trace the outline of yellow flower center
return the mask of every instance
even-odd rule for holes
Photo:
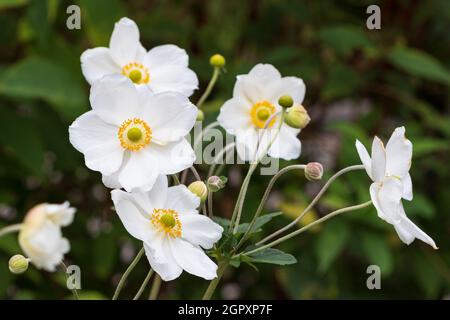
[[[166,233],[168,235],[173,238],[181,237],[182,227],[181,223],[178,217],[178,213],[171,209],[154,209],[151,218],[151,222],[157,231]]]
[[[131,151],[137,151],[143,148],[151,142],[152,136],[152,130],[144,120],[137,118],[129,119],[123,122],[119,129],[118,133],[118,137],[120,141],[122,147]]]
[[[276,109],[274,105],[269,102],[264,100],[254,104],[252,107],[250,115],[251,115],[251,119],[253,124],[258,128],[264,128],[265,125],[267,121],[276,111]],[[268,125],[268,128],[272,127],[275,122],[276,118],[272,119]]]
[[[138,84],[145,84],[149,82],[150,81],[150,77],[148,69],[140,63],[135,62],[131,62],[126,65],[122,68],[122,74],[128,77],[132,80],[133,83]]]

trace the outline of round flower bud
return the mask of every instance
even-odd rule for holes
[[[293,104],[293,100],[291,96],[287,95],[284,95],[279,98],[278,103],[279,105],[285,108],[290,108]]]
[[[228,179],[226,177],[222,176],[220,177],[216,176],[212,176],[208,178],[207,183],[208,190],[212,192],[216,192],[225,187],[226,183]]]
[[[309,163],[308,163],[305,169],[305,177],[310,181],[319,180],[322,178],[323,174],[323,167],[320,163],[316,162],[311,162]]]
[[[196,182],[192,182],[188,187],[189,190],[194,194],[200,198],[201,202],[203,202],[206,200],[207,196],[208,190],[205,183],[202,181],[194,181]]]
[[[209,61],[211,65],[215,67],[220,68],[224,67],[226,62],[225,58],[221,55],[219,54],[215,54],[211,56]]]
[[[28,259],[23,256],[19,254],[12,256],[9,261],[9,270],[14,274],[21,274],[25,272],[28,268],[29,264],[29,259]]]
[[[197,116],[196,121],[203,121],[204,119],[204,112],[202,110],[198,110],[198,112]]]
[[[286,124],[293,128],[302,129],[306,127],[310,121],[311,120],[305,108],[301,105],[296,105],[288,109],[285,119]]]

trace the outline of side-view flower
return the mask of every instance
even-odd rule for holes
[[[96,81],[106,75],[119,74],[128,77],[137,87],[145,87],[156,93],[169,91],[176,92],[189,96],[198,88],[198,80],[196,75],[192,70],[188,68],[188,56],[184,50],[174,45],[164,45],[156,47],[147,52],[140,42],[140,37],[139,30],[135,22],[128,18],[122,18],[115,25],[109,44],[109,48],[101,47],[86,50],[81,56],[81,65],[83,74],[88,82],[92,85]]]
[[[91,169],[102,173],[105,185],[112,188],[123,188],[129,191],[141,190],[146,191],[151,189],[159,174],[174,174],[191,166],[195,159],[194,152],[188,141],[184,138],[193,128],[197,114],[197,109],[184,95],[173,92],[154,94],[147,90],[137,90],[128,78],[115,75],[104,77],[92,85],[90,99],[92,110],[79,117],[69,128],[70,140],[74,147],[84,154],[87,166]]]

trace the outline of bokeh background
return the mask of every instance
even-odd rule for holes
[[[88,96],[89,88],[81,73],[79,58],[84,49],[107,45],[115,21],[124,16],[132,18],[140,27],[142,44],[147,48],[171,42],[187,50],[191,66],[198,74],[202,88],[191,99],[196,102],[212,74],[207,58],[216,51],[227,57],[227,67],[205,108],[207,123],[214,120],[222,103],[231,96],[236,74],[246,73],[258,62],[272,63],[285,75],[295,75],[304,79],[307,89],[305,104],[313,120],[302,133],[303,151],[301,158],[290,163],[323,162],[327,177],[339,169],[360,162],[354,147],[356,137],[368,145],[374,133],[386,140],[396,126],[406,125],[408,138],[414,143],[414,157],[411,172],[414,184],[414,201],[404,203],[408,215],[437,242],[438,252],[418,241],[408,247],[400,242],[391,226],[378,219],[374,209],[370,208],[342,216],[279,247],[298,258],[298,263],[287,267],[258,265],[259,273],[247,266],[228,270],[215,297],[231,299],[246,298],[277,299],[450,298],[450,222],[449,171],[450,125],[449,111],[450,61],[450,2],[445,0],[415,1],[326,1],[322,0],[308,1],[137,1],[98,0],[72,1],[42,0],[0,0],[0,227],[20,222],[27,210],[37,203],[70,201],[78,210],[74,224],[63,230],[73,246],[66,262],[80,265],[82,272],[82,298],[109,299],[121,274],[141,245],[127,234],[113,210],[108,190],[102,185],[100,175],[87,169],[81,156],[69,143],[67,129],[71,122],[89,108]],[[70,293],[65,287],[64,273],[42,273],[31,266],[23,276],[9,274],[7,263],[10,256],[21,252],[15,235],[0,238],[0,297],[7,299],[70,299]],[[280,209],[284,212],[253,240],[291,221],[319,189],[324,182],[306,182],[301,173],[293,173],[280,180],[269,201],[267,212]],[[337,181],[306,221],[311,221],[333,209],[368,201],[369,178],[363,172],[354,172]],[[163,285],[160,298],[200,298],[208,283],[184,272],[180,279]],[[227,167],[228,191],[215,194],[215,213],[229,218],[245,169],[243,165]],[[255,176],[245,206],[244,221],[250,218],[269,180],[268,176]],[[148,270],[148,263],[143,259],[131,276],[121,297],[132,298]],[[382,30],[366,29],[366,7],[371,4],[381,5]],[[381,290],[368,290],[366,269],[369,264],[378,264],[382,270]],[[81,7],[82,30],[68,30],[66,9],[72,3]]]

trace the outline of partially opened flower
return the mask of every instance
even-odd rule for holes
[[[296,77],[282,77],[277,69],[268,64],[258,64],[251,70],[249,74],[237,76],[232,99],[225,102],[220,111],[218,122],[228,133],[236,136],[237,152],[242,160],[253,160],[258,143],[258,137],[260,137],[258,152],[264,152],[273,138],[275,140],[268,151],[268,155],[275,158],[282,158],[288,160],[300,157],[301,147],[300,140],[296,137],[300,131],[283,123],[278,134],[277,130],[281,116],[276,116],[268,124],[267,130],[259,130],[264,128],[267,121],[282,109],[278,104],[278,99],[285,95],[292,97],[294,106],[302,104],[305,93],[305,87],[303,81]]]
[[[87,167],[103,174],[103,181],[108,187],[115,188],[123,187],[128,191],[139,190],[150,190],[159,174],[174,174],[189,167],[193,164],[195,156],[191,146],[185,138],[194,125],[197,114],[197,109],[184,95],[177,93],[166,93],[153,94],[147,90],[138,90],[129,79],[116,75],[105,77],[95,83],[91,88],[90,101],[93,110],[86,113],[76,119],[69,129],[70,139],[75,148],[84,154]]]
[[[412,143],[405,136],[405,127],[400,127],[395,129],[385,148],[381,140],[376,136],[373,141],[371,158],[360,141],[356,140],[356,147],[359,155],[368,175],[374,181],[370,187],[370,193],[372,201],[380,218],[393,225],[399,237],[404,243],[409,244],[416,238],[420,239],[437,250],[434,240],[416,226],[406,215],[402,203],[401,198],[411,201],[413,197],[411,178],[409,172],[412,156]]]
[[[127,18],[122,18],[115,25],[109,44],[109,48],[101,47],[86,50],[81,56],[81,63],[82,71],[86,79],[91,85],[105,75],[120,74],[129,78],[138,86],[147,87],[156,93],[168,91],[179,92],[189,96],[198,88],[198,80],[196,75],[192,70],[188,68],[188,56],[184,50],[174,45],[163,45],[155,47],[147,52],[140,42],[140,35],[139,30],[135,22]]]
[[[62,236],[61,227],[69,225],[72,221],[76,210],[70,206],[68,202],[61,204],[40,204],[32,208],[26,215],[19,233],[19,243],[25,254],[36,267],[42,269],[49,271],[55,271],[56,266],[62,261],[64,254],[68,253],[70,249],[70,245],[67,239]]]
[[[223,229],[217,224],[207,217],[198,213],[197,209],[201,200],[191,192],[183,185],[168,187],[166,176],[160,176],[152,190],[145,193],[128,193],[118,190],[112,190],[112,198],[116,210],[127,231],[134,237],[143,241],[145,252],[151,266],[166,282],[179,277],[183,270],[194,275],[210,280],[216,277],[217,265],[205,254],[201,248],[210,249],[221,237]]]

